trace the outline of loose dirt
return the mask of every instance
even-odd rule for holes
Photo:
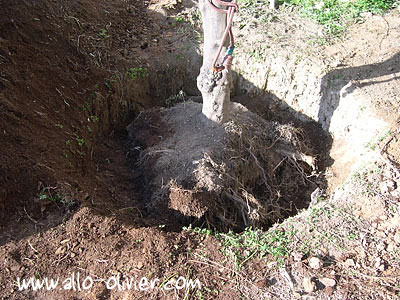
[[[3,0],[0,9],[0,261],[0,298],[6,299],[237,299],[244,297],[251,299],[300,297],[303,292],[297,284],[306,276],[335,277],[336,285],[327,289],[318,284],[314,296],[320,299],[367,299],[373,291],[374,299],[398,298],[396,258],[392,251],[389,259],[382,257],[389,245],[396,250],[400,242],[395,215],[386,213],[386,220],[373,220],[375,225],[363,222],[363,226],[347,227],[345,241],[368,229],[367,242],[352,252],[323,251],[315,245],[324,261],[322,270],[311,273],[308,264],[309,254],[291,255],[281,266],[271,253],[261,260],[256,253],[239,246],[251,259],[244,261],[239,270],[231,258],[234,252],[222,252],[221,240],[207,234],[199,234],[181,227],[204,215],[203,206],[182,206],[193,200],[192,191],[180,188],[171,192],[171,207],[191,217],[174,219],[168,211],[153,211],[143,197],[151,194],[148,178],[160,174],[145,174],[137,164],[144,149],[150,149],[175,133],[162,124],[162,113],[139,113],[145,109],[173,104],[179,91],[196,96],[195,80],[201,60],[198,15],[193,1],[173,2],[119,0],[115,1]],[[256,103],[244,94],[241,84],[236,85],[237,100],[267,119],[312,133],[304,139],[313,140],[310,147],[318,151],[317,168],[322,171],[328,154],[320,150],[330,148],[329,139],[315,122],[304,123],[294,119],[292,111],[271,95],[271,101]],[[391,185],[399,184],[395,166],[399,165],[397,128],[392,109],[386,108],[397,97],[394,89],[383,105],[392,119],[393,129],[387,140],[379,141],[388,154],[384,166],[388,171],[383,180],[384,204],[397,203]],[[80,273],[81,283],[86,278],[94,279],[93,286],[87,290],[72,286],[59,286],[50,292],[45,289],[18,291],[18,278],[57,279],[61,282]],[[294,226],[305,230],[291,242],[304,246],[311,233],[330,224],[328,217],[317,222],[315,216],[331,209],[323,208],[302,213]],[[133,288],[129,290],[107,289],[107,280],[118,277],[125,278],[159,280],[159,288],[143,290]],[[370,50],[362,61],[345,60],[347,65],[374,64],[385,49],[393,50],[394,41],[381,34],[380,53],[374,53],[374,43],[367,43],[361,48]],[[369,95],[385,94],[388,81],[398,83],[397,64],[393,63],[393,69],[385,72],[382,85],[377,78],[370,86]],[[162,290],[165,283],[179,284],[179,277],[201,281],[203,288]],[[125,126],[147,115],[146,122],[135,122],[144,135],[134,137],[136,144],[132,143]],[[368,32],[355,27],[352,36],[377,37],[374,27]],[[357,208],[358,215],[370,214],[382,200],[377,200],[364,209]],[[349,259],[361,266],[357,271],[357,281],[353,281]],[[277,42],[284,27],[280,22],[275,34],[268,35]],[[387,52],[387,62],[397,62],[398,54]],[[333,224],[339,228],[348,217],[347,212]],[[361,249],[366,256],[357,261],[355,252]],[[389,25],[389,34],[398,33],[399,27]],[[323,173],[316,183],[322,187],[325,183]],[[388,70],[391,66],[383,63],[375,66]],[[370,255],[366,250],[373,248],[380,250]],[[351,46],[357,54],[357,45],[354,41]],[[361,85],[369,78],[361,77]],[[276,229],[279,234],[288,229]],[[317,229],[309,224],[320,224]],[[296,24],[292,16],[289,23]],[[377,272],[369,273],[376,266]],[[178,12],[185,22],[177,17]],[[375,234],[379,237],[371,242]]]

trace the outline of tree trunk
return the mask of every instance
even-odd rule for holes
[[[212,68],[213,62],[215,57],[226,27],[226,14],[216,11],[210,7],[206,0],[199,0],[199,5],[202,16],[204,36],[203,64],[200,70],[200,73],[197,79],[197,86],[202,94],[203,102],[202,113],[207,119],[219,124],[221,124],[228,120],[230,108],[230,89],[232,78],[231,71],[227,68],[220,72],[213,72]],[[219,62],[220,64],[226,49],[224,46]]]

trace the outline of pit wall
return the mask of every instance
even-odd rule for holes
[[[271,46],[269,40],[260,41],[260,36],[257,43],[250,47],[244,47],[249,42],[247,37],[240,41],[233,63],[235,93],[258,97],[263,96],[275,102],[277,98],[281,109],[291,109],[300,120],[318,122],[324,130],[330,134],[334,141],[332,149],[332,159],[343,159],[350,163],[355,161],[377,139],[390,129],[390,120],[383,115],[378,106],[376,89],[380,83],[388,85],[388,89],[393,89],[395,73],[399,71],[399,53],[392,49],[385,52],[382,48],[382,56],[365,55],[362,59],[352,59],[356,65],[343,63],[348,57],[349,53],[340,53],[340,49],[345,49],[347,40],[335,45],[312,49],[305,43],[304,48],[287,46],[277,47]],[[372,42],[368,44],[359,42],[364,47],[372,47]],[[352,40],[353,46],[357,48],[357,41]],[[385,89],[381,87],[383,95],[378,96],[384,96]],[[389,24],[392,19],[388,18]],[[357,39],[362,40],[362,36]]]

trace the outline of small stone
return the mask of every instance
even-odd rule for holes
[[[136,265],[136,268],[140,270],[141,269],[142,269],[144,265],[143,262],[139,261]]]
[[[323,247],[319,249],[319,252],[322,257],[323,255],[323,257],[328,255],[329,253],[328,249],[327,249]]]
[[[312,269],[316,269],[316,270],[321,268],[323,265],[323,263],[319,258],[315,257],[311,257],[309,261],[309,265]]]
[[[55,252],[56,255],[64,254],[66,250],[64,246],[60,246]]]
[[[393,198],[392,200],[397,202],[398,200],[399,202],[400,196],[400,190],[398,187],[397,189],[393,191],[390,193]]]
[[[326,295],[329,296],[331,296],[333,294],[334,290],[334,288],[332,287],[326,287],[324,290]]]
[[[385,250],[387,246],[385,242],[381,241],[377,246],[377,250],[379,251],[383,251]]]
[[[388,252],[394,252],[395,246],[393,242],[392,242],[390,243],[389,243],[386,249]]]
[[[303,280],[303,287],[305,292],[307,293],[311,293],[316,290],[316,286],[315,282],[312,281],[310,277],[305,277]]]
[[[343,261],[344,257],[342,256],[344,256],[342,252],[334,248],[330,250],[329,253],[336,261]]]
[[[394,236],[393,238],[396,243],[399,244],[400,244],[400,232],[398,231]]]
[[[347,259],[344,263],[345,266],[349,268],[351,267],[355,267],[355,263],[353,259]]]
[[[380,272],[384,272],[386,269],[386,265],[387,264],[383,263],[378,267],[378,269]]]
[[[395,190],[396,189],[396,185],[395,181],[391,180],[387,180],[380,183],[380,189],[383,194],[391,192]]]
[[[333,287],[337,284],[336,283],[335,279],[330,278],[326,277],[323,278],[319,280],[324,286],[329,287]]]
[[[380,238],[384,238],[383,239],[387,238],[387,235],[384,231],[380,230],[376,232],[376,236]]]
[[[256,286],[261,289],[262,288],[264,288],[268,286],[267,280],[263,279],[261,279],[255,282],[255,286]]]
[[[381,264],[381,258],[379,257],[375,259],[375,263],[374,267],[377,269],[379,269],[379,268]]]
[[[70,255],[71,257],[72,258],[73,258],[77,255],[73,252],[72,251]]]
[[[301,293],[297,291],[294,291],[293,294],[293,298],[296,299],[301,299]]]
[[[293,254],[292,252],[292,256],[294,260],[294,261],[299,262],[301,261],[303,257],[303,253],[299,252],[294,252]]]

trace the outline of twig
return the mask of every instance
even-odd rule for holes
[[[27,212],[25,207],[24,206],[24,210],[29,220],[38,225],[40,225],[44,226],[44,224],[37,221],[30,216]]]
[[[39,251],[38,251],[34,248],[30,242],[30,240],[28,240],[28,244],[35,253],[39,253]]]

